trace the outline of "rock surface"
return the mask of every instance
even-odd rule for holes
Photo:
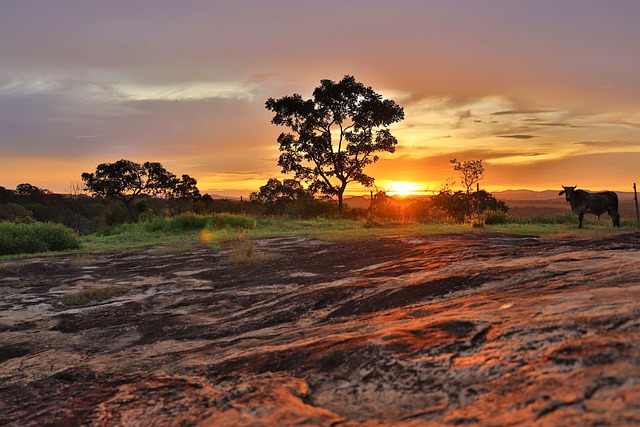
[[[228,264],[226,252],[213,253],[207,247],[174,254],[151,249],[144,252],[42,257],[0,262],[0,425],[133,425],[140,426],[177,425],[226,426],[247,425],[376,426],[640,425],[640,233],[597,240],[551,240],[482,232],[468,235],[393,237],[346,243],[329,243],[300,238],[276,238],[257,241],[258,253],[277,253],[280,257],[250,264]],[[121,286],[127,291],[107,301],[66,309],[58,304],[64,295],[81,289]]]

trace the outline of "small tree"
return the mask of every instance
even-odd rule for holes
[[[454,171],[460,172],[463,184],[465,187],[467,195],[469,194],[473,185],[484,178],[484,167],[482,164],[482,160],[472,160],[460,162],[455,158],[449,161],[453,166]]]
[[[289,212],[295,211],[295,207],[299,208],[313,203],[314,199],[313,193],[305,189],[302,184],[294,179],[286,179],[282,181],[272,178],[263,186],[261,186],[259,192],[253,192],[250,196],[250,200],[264,205],[269,214],[283,214]]]
[[[167,171],[159,162],[147,162],[140,164],[124,159],[116,162],[99,164],[93,173],[82,173],[82,179],[85,185],[85,189],[94,194],[111,198],[122,201],[134,222],[138,220],[137,216],[132,208],[132,201],[142,194],[157,195],[163,194],[170,196],[174,193],[178,184],[182,182],[173,174]],[[187,186],[190,182],[190,177],[186,182]]]
[[[379,160],[374,153],[384,151],[394,153],[397,142],[388,129],[391,124],[401,121],[404,117],[404,110],[392,100],[385,100],[370,87],[366,87],[351,76],[346,76],[339,82],[324,79],[314,91],[312,99],[305,100],[298,94],[277,99],[269,98],[266,103],[266,108],[275,113],[272,124],[288,127],[292,133],[282,133],[278,138],[281,154],[278,163],[284,173],[295,172],[295,178],[309,183],[311,191],[338,197],[338,211],[342,213],[344,192],[349,182],[357,182],[367,187],[373,184],[374,179],[364,173],[364,167]]]

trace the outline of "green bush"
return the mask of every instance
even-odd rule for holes
[[[245,216],[229,214],[217,214],[207,218],[207,229],[211,230],[212,229],[251,229],[255,228],[256,222],[254,218]]]
[[[186,231],[201,230],[206,227],[208,222],[208,218],[203,216],[192,214],[181,214],[171,219],[169,224],[169,228],[173,231]]]
[[[485,224],[488,225],[504,224],[507,223],[507,214],[500,210],[488,210],[483,213],[482,216]]]
[[[0,223],[0,255],[10,255],[28,253],[35,253],[51,251],[59,251],[80,248],[80,241],[78,235],[72,230],[60,224],[48,223],[37,223],[29,224],[4,222],[6,223]]]
[[[141,224],[144,230],[148,232],[181,232],[196,231],[204,229],[213,221],[217,221],[221,224],[230,221],[226,220],[214,219],[218,216],[210,217],[189,213],[185,213],[172,218],[158,217],[152,218]],[[236,217],[236,215],[225,215],[229,217]],[[217,228],[225,228],[223,227],[214,227]]]
[[[123,234],[126,230],[127,228],[125,224],[117,224],[115,225],[108,225],[100,228],[96,233],[97,236],[101,236],[102,237],[107,236],[111,236]]]

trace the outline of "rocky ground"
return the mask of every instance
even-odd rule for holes
[[[206,247],[176,254],[158,247],[142,252],[42,257],[0,262],[0,425],[129,425],[144,426],[179,425],[226,426],[247,425],[378,426],[640,425],[640,232],[599,240],[553,239],[481,233],[468,235],[395,237],[348,243],[328,243],[304,238],[274,238],[257,242],[258,253],[271,255],[258,262],[234,265],[227,262],[227,252],[214,253]],[[72,308],[59,306],[62,296],[85,288],[123,287],[124,293],[108,300]]]

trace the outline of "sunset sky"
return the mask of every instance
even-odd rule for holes
[[[635,0],[529,1],[326,0],[132,1],[0,0],[0,186],[11,188],[25,182],[57,192],[65,192],[99,164],[124,159],[161,162],[170,172],[195,176],[202,192],[230,196],[249,195],[272,177],[283,178],[277,165],[279,128],[270,123],[272,114],[264,108],[266,99],[299,93],[307,99],[322,79],[340,80],[346,73],[404,107],[406,119],[390,128],[399,141],[396,154],[386,156],[365,171],[375,177],[380,188],[393,190],[394,182],[414,183],[416,191],[439,188],[448,178],[456,178],[448,159],[484,159],[487,177],[480,183],[490,191],[509,189],[558,189],[564,184],[594,190],[605,189],[629,191],[640,178],[640,2]],[[352,185],[346,192],[363,191]]]

